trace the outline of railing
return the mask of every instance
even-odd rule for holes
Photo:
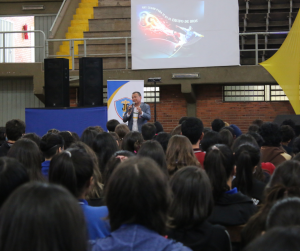
[[[130,37],[106,37],[104,38],[86,38],[66,39],[47,39],[46,42],[46,48],[50,47],[49,46],[49,42],[69,42],[69,50],[70,54],[68,55],[50,55],[46,52],[46,56],[47,58],[58,57],[71,57],[72,65],[72,70],[76,69],[75,68],[75,57],[98,56],[110,56],[121,55],[125,55],[125,69],[128,69],[128,58],[130,54],[128,52],[128,39],[132,38]],[[113,40],[120,39],[124,39],[125,41],[125,53],[119,53],[99,54],[87,54],[87,50],[86,45],[87,47],[87,41],[100,40],[106,40],[108,39]],[[74,54],[74,42],[77,41],[83,41],[83,54]],[[48,49],[47,52],[49,51]]]
[[[44,32],[40,30],[29,30],[27,31],[0,31],[0,35],[1,33],[3,36],[3,45],[4,46],[0,47],[0,51],[2,48],[3,52],[3,62],[4,64],[6,60],[5,51],[7,49],[13,49],[30,48],[41,48],[43,49],[44,57],[45,58],[48,48],[45,47],[46,36]],[[43,36],[43,42],[41,46],[28,46],[10,47],[6,47],[5,44],[5,36],[6,34],[10,34],[12,33],[41,33]]]
[[[49,37],[51,38],[55,35],[57,30],[61,23],[63,17],[67,9],[68,8],[71,1],[72,0],[64,0],[52,25],[50,29]]]
[[[258,36],[261,35],[265,36],[272,35],[278,34],[276,35],[283,34],[287,34],[290,32],[286,31],[284,32],[263,32],[245,33],[239,33],[239,36],[243,37],[244,36],[249,36],[254,35],[255,37],[255,49],[246,49],[248,50],[243,49],[243,41],[242,44],[242,49],[240,49],[241,53],[243,51],[255,51],[255,65],[258,65],[258,52],[261,51],[276,51],[280,48],[270,49],[266,48],[262,49],[258,49]],[[266,43],[265,47],[267,47],[267,43]]]

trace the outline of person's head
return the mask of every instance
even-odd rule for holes
[[[283,121],[281,125],[281,126],[284,125],[289,125],[294,131],[294,133],[296,129],[296,125],[295,122],[291,119],[287,119]]]
[[[189,117],[184,116],[182,117],[181,117],[178,123],[180,125]]]
[[[152,140],[156,133],[156,128],[154,124],[152,123],[146,123],[142,125],[141,130],[142,135],[145,141],[146,140]]]
[[[24,166],[19,162],[16,159],[7,157],[1,157],[0,160],[0,209],[5,201],[14,190],[18,187],[27,182],[29,182],[29,176]]]
[[[156,162],[163,172],[167,175],[168,175],[167,165],[166,161],[166,157],[164,151],[162,147],[157,141],[151,140],[143,143],[137,155],[143,157],[148,157],[156,161]]]
[[[88,145],[88,146],[92,148],[94,140],[96,137],[98,133],[95,129],[88,129],[88,128],[84,130],[81,136],[80,140],[84,143]]]
[[[292,198],[285,198],[276,202],[269,211],[266,222],[266,229],[269,230],[276,227],[283,227],[300,226],[300,198],[294,197],[290,197]]]
[[[299,162],[295,160],[289,160],[284,162],[277,166],[271,178],[268,186],[269,188],[273,187],[277,185],[283,185],[283,186],[291,189],[291,193],[293,189],[299,190],[300,192],[300,162]]]
[[[113,132],[109,132],[109,133],[115,140],[119,148],[120,148],[120,139],[117,133]]]
[[[132,131],[125,136],[123,141],[122,142],[122,149],[125,150],[132,151],[130,152],[136,153],[138,152],[141,146],[144,141],[142,134],[138,132],[134,131]]]
[[[49,174],[49,182],[61,185],[67,188],[76,198],[82,197],[84,198],[88,192],[92,182],[93,170],[93,161],[89,155],[85,151],[74,148],[70,148],[53,157],[50,163]]]
[[[279,126],[275,123],[267,122],[261,126],[259,130],[259,134],[261,135],[264,140],[263,146],[278,147],[280,146],[281,139],[280,130]]]
[[[132,93],[132,100],[136,105],[140,105],[141,103],[142,97],[140,92],[136,91]]]
[[[211,147],[210,147],[208,151],[205,156],[204,167],[206,171],[211,182],[214,197],[215,201],[222,196],[224,192],[228,191],[230,188],[228,185],[228,181],[230,182],[234,174],[234,158],[233,153],[227,145],[221,144],[217,144]]]
[[[103,191],[102,176],[100,172],[98,164],[98,160],[97,156],[93,150],[87,145],[84,143],[80,141],[76,141],[78,142],[73,143],[70,148],[76,148],[83,151],[89,155],[93,162],[93,181],[89,190],[86,196],[87,199],[92,199],[101,198],[103,195]]]
[[[21,138],[14,143],[8,152],[7,156],[10,157],[17,159],[19,162],[23,164],[27,171],[31,181],[43,181],[44,179],[42,175],[41,170],[42,157],[40,153],[40,150],[36,143],[29,139],[23,138]]]
[[[96,137],[93,143],[93,149],[96,154],[98,158],[98,163],[101,174],[103,174],[105,166],[110,157],[119,149],[118,145],[116,141],[109,133],[105,132],[101,133],[99,133]]]
[[[230,149],[233,143],[233,139],[234,141],[232,134],[229,130],[222,128],[224,129],[221,129],[219,133],[222,143],[226,145],[227,145]]]
[[[107,120],[106,127],[109,132],[114,132],[117,125],[121,124],[120,123],[119,121],[115,119],[112,119],[108,121]]]
[[[199,225],[205,221],[210,215],[212,211],[213,207],[213,202],[212,189],[209,178],[204,170],[198,167],[188,166],[190,167],[185,167],[177,171],[172,177],[170,181],[170,185],[173,193],[173,198],[171,206],[170,205],[169,215],[171,218],[171,224],[174,228],[181,229],[186,229],[194,227]]]
[[[12,141],[16,141],[20,138],[21,138],[24,133],[25,135],[25,130],[26,126],[24,121],[18,119],[14,119],[9,121],[6,124],[6,133],[7,139]]]
[[[171,135],[172,136],[177,135],[181,135],[182,134],[181,130],[181,126],[183,125],[180,124],[178,125],[172,130]]]
[[[130,134],[130,130],[129,127],[125,124],[121,124],[117,125],[115,129],[115,133],[117,133],[120,139],[120,145],[121,145],[124,138],[129,132]]]
[[[252,124],[257,125],[259,127],[261,127],[262,126],[264,122],[260,119],[257,119],[253,121]]]
[[[233,152],[236,152],[239,147],[240,146],[244,144],[251,144],[257,147],[259,147],[259,146],[257,142],[253,136],[249,134],[244,134],[242,135],[235,140],[231,148]]]
[[[218,132],[214,131],[208,131],[208,132],[204,134],[203,138],[200,143],[200,148],[201,146],[202,151],[206,152],[209,148],[210,147],[213,145],[222,143],[222,141],[221,137]]]
[[[116,152],[115,152],[111,158],[110,158],[106,164],[103,176],[103,184],[106,185],[109,179],[113,172],[120,163],[129,158],[135,156],[135,154],[129,151],[125,150],[120,150]]]
[[[173,136],[172,136],[169,142],[166,153],[167,167],[170,175],[174,174],[177,170],[185,166],[200,166],[200,164],[195,156],[194,152],[193,151],[192,145],[188,138],[182,135],[175,135]]]
[[[172,136],[168,133],[164,132],[162,132],[158,133],[158,134],[154,136],[153,140],[155,140],[159,142],[163,148],[163,149],[166,154],[167,147],[169,140],[171,137]]]
[[[225,129],[230,131],[234,140],[235,140],[236,136],[235,131],[233,128],[233,127],[230,126],[226,126],[221,129],[224,130]]]
[[[267,232],[249,244],[243,251],[284,251],[291,251],[300,250],[300,237],[299,239],[300,232],[300,228],[299,226],[295,226],[293,227],[285,228],[283,227],[279,228],[275,228]]]
[[[293,153],[296,154],[300,152],[300,136],[296,137],[293,141],[292,145]]]
[[[104,132],[103,128],[100,126],[90,126],[86,129],[94,130],[98,132],[96,133],[100,133]]]
[[[204,135],[208,132],[211,132],[213,130],[209,127],[204,127],[203,131]]]
[[[26,134],[22,136],[22,138],[26,138],[31,140],[35,142],[39,148],[41,140],[41,139],[40,135],[39,137],[36,133],[26,133]]]
[[[62,131],[58,133],[64,140],[64,148],[69,148],[72,143],[76,142],[74,137],[73,137],[71,132],[67,131]]]
[[[40,149],[42,152],[45,158],[46,159],[50,159],[55,155],[61,152],[64,148],[64,141],[63,139],[60,135],[51,133],[46,133],[42,138],[40,144]]]
[[[288,143],[295,137],[295,133],[293,129],[288,125],[283,125],[280,127],[281,141],[283,143]]]
[[[105,198],[109,213],[109,218],[111,229],[111,231],[115,231],[124,224],[139,224],[162,235],[165,233],[167,214],[170,202],[170,189],[166,175],[160,170],[155,161],[149,158],[142,157],[132,157],[120,164],[113,173],[108,182],[105,192]]]
[[[251,124],[248,129],[248,132],[258,132],[259,128],[259,126],[255,124]]]
[[[181,127],[182,135],[186,136],[189,139],[192,144],[193,145],[194,145],[203,138],[203,124],[201,120],[195,117],[189,117],[182,123]]]
[[[162,125],[159,121],[155,121],[154,124],[156,128],[156,134],[161,133],[159,132],[164,132],[163,126]]]
[[[236,176],[234,180],[233,181],[233,186],[237,187],[238,190],[244,194],[250,196],[251,191],[253,187],[253,173],[255,172],[260,160],[260,150],[258,147],[248,143],[246,143],[239,146],[234,154],[235,163],[236,167]]]
[[[59,134],[57,133],[61,132],[57,129],[54,128],[47,131],[47,133]]]
[[[249,132],[245,135],[250,135],[254,138],[260,148],[263,144],[264,142],[264,141],[260,134],[257,132]]]
[[[44,183],[33,182],[22,186],[15,190],[4,204],[0,213],[0,250],[7,251],[21,251],[25,249],[32,251],[54,251],[67,251],[71,250],[76,251],[83,251],[87,250],[87,232],[85,220],[82,210],[78,204],[78,201],[67,191],[61,187],[56,185]]]
[[[222,129],[225,125],[224,121],[220,119],[214,119],[211,124],[212,130],[218,132]]]
[[[80,141],[79,135],[75,132],[71,132],[73,139],[74,137],[74,142]]]

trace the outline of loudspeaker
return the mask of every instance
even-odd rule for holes
[[[44,61],[45,75],[44,73],[45,79],[45,107],[70,107],[69,90],[69,60],[62,58],[55,58],[53,59],[45,59]]]
[[[80,69],[79,71],[80,79],[79,98],[79,102],[80,106],[103,106],[103,62],[102,58],[87,57],[79,58],[79,65]]]

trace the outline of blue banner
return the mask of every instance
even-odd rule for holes
[[[101,126],[106,132],[107,114],[107,107],[94,107],[90,108],[66,108],[62,109],[50,108],[38,108],[34,109],[30,108],[26,108],[25,111],[26,133],[34,132],[40,136],[42,136],[47,133],[48,130],[53,128],[57,129],[61,131],[65,131],[76,132],[80,137],[82,133],[87,127],[92,126]]]

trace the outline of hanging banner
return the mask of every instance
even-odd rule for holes
[[[127,107],[133,103],[131,98],[133,92],[140,92],[142,96],[142,101],[143,103],[144,91],[144,80],[107,80],[107,98],[108,100],[107,104],[108,116],[108,120],[115,119],[122,123],[123,123],[123,115],[126,111]]]

